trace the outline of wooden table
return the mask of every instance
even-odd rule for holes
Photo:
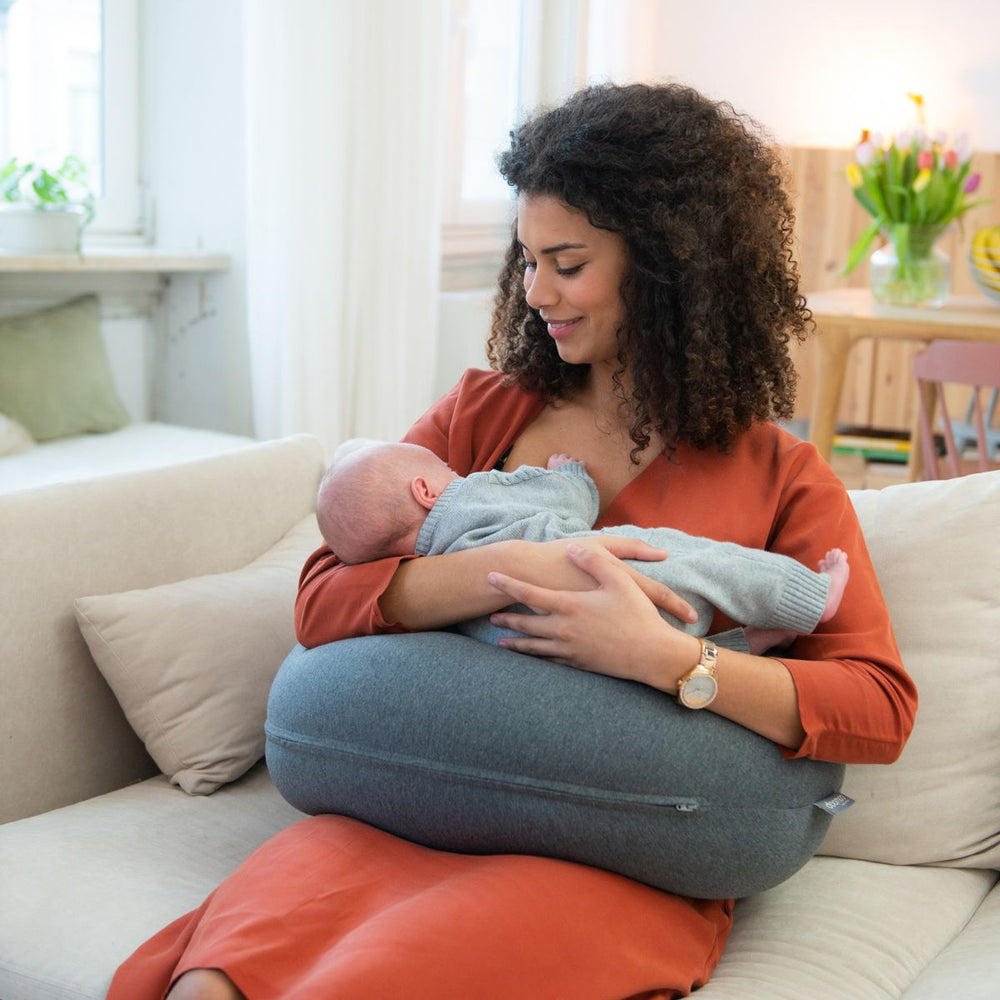
[[[846,288],[812,293],[805,296],[817,326],[816,338],[818,377],[810,417],[810,440],[828,461],[831,453],[849,353],[856,341],[867,338],[929,342],[936,339],[947,339],[1000,342],[1000,307],[983,296],[953,297],[941,308],[896,307],[876,302],[868,289]],[[918,422],[914,417],[908,470],[911,480],[919,478],[923,465]]]

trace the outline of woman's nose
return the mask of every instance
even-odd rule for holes
[[[536,310],[552,306],[557,298],[557,293],[551,276],[539,265],[525,272],[524,283],[527,305]]]

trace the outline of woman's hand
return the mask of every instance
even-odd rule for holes
[[[689,621],[694,612],[670,590],[620,562],[621,558],[652,560],[663,558],[665,553],[636,540],[591,535],[560,544],[569,560],[591,579],[591,590],[557,590],[536,586],[500,573],[490,573],[488,582],[510,598],[533,609],[534,616],[503,611],[490,616],[494,624],[523,633],[523,638],[503,638],[500,645],[520,652],[545,657],[581,669],[608,674],[671,690],[678,676],[699,658],[698,640],[667,624],[657,611],[657,606]]]
[[[611,562],[625,572],[653,604],[683,621],[693,622],[697,620],[697,614],[689,603],[663,584],[638,570],[620,561],[627,559],[635,561],[657,562],[669,557],[667,550],[654,547],[638,539],[605,534],[594,534],[566,540],[557,540],[542,544],[567,554],[569,549],[615,557]],[[570,561],[581,570],[579,577],[581,586],[566,589],[592,589],[600,584],[588,567],[590,562],[585,555],[581,558],[570,557]]]
[[[566,544],[566,556],[593,581],[595,588],[587,591],[546,589],[499,573],[489,573],[488,582],[512,600],[526,605],[537,613],[532,615],[500,611],[490,616],[493,623],[525,634],[523,638],[501,638],[500,645],[524,653],[545,657],[570,666],[639,682],[675,695],[678,680],[698,661],[701,651],[698,639],[666,623],[625,566],[604,547],[578,544],[590,539],[576,539]],[[793,679],[786,668],[777,660],[721,649],[719,653],[719,693],[710,709],[785,747],[798,748],[804,736]],[[628,551],[626,558],[643,558]]]

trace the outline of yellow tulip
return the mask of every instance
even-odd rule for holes
[[[931,181],[932,171],[926,168],[919,171],[914,180],[912,186],[914,192],[919,192],[925,189]]]
[[[852,161],[847,166],[846,170],[848,179],[852,187],[856,189],[863,185],[863,177],[862,172],[857,163]]]
[[[907,96],[915,105],[918,119],[921,125],[925,124],[924,102],[924,98],[922,94],[908,93]]]

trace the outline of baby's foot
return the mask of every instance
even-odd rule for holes
[[[559,454],[554,454],[549,457],[546,468],[549,470],[553,470],[569,462],[575,461],[572,456],[564,453],[557,453]]]
[[[827,601],[819,620],[820,623],[828,621],[835,614],[838,609],[849,578],[850,572],[846,553],[839,549],[830,549],[819,563],[819,571],[826,574],[831,578]]]

